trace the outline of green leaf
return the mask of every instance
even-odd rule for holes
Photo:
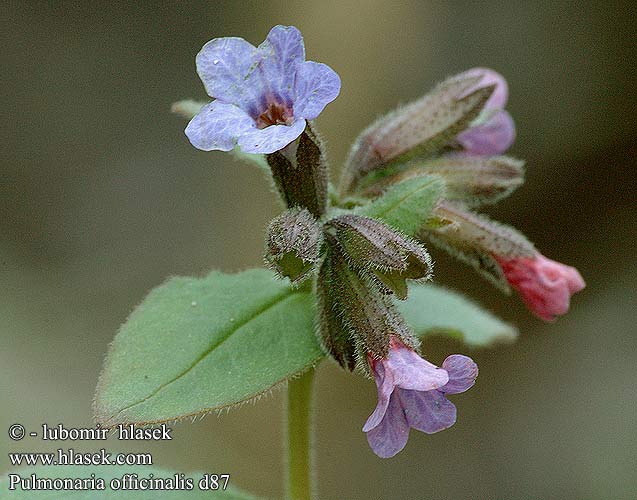
[[[516,328],[504,322],[459,294],[435,285],[414,283],[410,285],[408,299],[404,301],[397,301],[397,306],[409,324],[420,337],[434,335],[446,335],[461,338],[467,345],[479,347],[488,346],[496,342],[513,341],[518,335]]]
[[[94,409],[98,421],[107,427],[122,423],[144,424],[168,421],[234,405],[260,396],[278,384],[313,366],[323,355],[314,333],[314,310],[312,297],[308,292],[292,290],[285,282],[276,280],[270,271],[255,269],[232,275],[214,272],[203,278],[173,278],[151,292],[121,328],[110,348],[98,385]]]
[[[409,236],[415,236],[423,226],[430,214],[435,204],[442,194],[444,189],[444,182],[436,177],[425,175],[408,179],[392,186],[380,197],[368,204],[353,210],[357,214],[378,219]]]
[[[111,489],[111,480],[120,479],[127,474],[137,474],[139,479],[148,479],[152,473],[153,478],[172,479],[174,484],[186,484],[175,481],[175,475],[180,473],[151,467],[85,466],[51,466],[26,469],[10,472],[4,477],[0,479],[0,499],[20,499],[43,498],[51,499],[56,498],[79,500],[110,499],[143,499],[178,500],[186,498],[190,500],[259,500],[255,496],[242,492],[231,485],[233,477],[229,478],[229,484],[225,490],[203,490],[199,488],[199,481],[204,477],[204,473],[192,473],[185,475],[184,480],[188,478],[192,479],[193,490],[146,490],[118,489],[117,483],[112,483],[115,489]],[[9,490],[10,483],[9,474],[19,475],[22,480],[29,481],[33,473],[38,480],[74,478],[91,479],[91,474],[95,475],[96,480],[100,478],[104,480],[104,489],[91,489],[67,491],[45,490],[34,491],[22,489],[19,483],[14,485],[14,490]],[[220,480],[219,485],[223,487],[225,480]]]

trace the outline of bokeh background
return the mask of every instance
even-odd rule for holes
[[[492,67],[506,76],[511,88],[510,108],[520,135],[511,153],[528,161],[527,185],[487,213],[524,231],[545,255],[579,267],[589,286],[574,298],[571,313],[550,325],[533,317],[515,297],[504,297],[463,266],[436,252],[436,280],[464,291],[521,329],[519,342],[489,350],[470,351],[453,341],[434,339],[425,348],[435,363],[454,351],[472,355],[482,370],[476,387],[457,399],[460,421],[451,429],[431,437],[414,431],[406,449],[393,460],[380,460],[369,450],[361,427],[376,402],[373,384],[324,362],[318,373],[316,423],[319,489],[323,499],[628,499],[637,493],[637,341],[636,187],[635,15],[633,2],[578,2],[282,1],[265,1],[137,2],[6,1],[2,3],[3,133],[0,181],[0,470],[8,468],[7,450],[24,450],[5,436],[10,423],[92,425],[91,403],[102,360],[117,328],[148,291],[171,275],[202,275],[213,267],[232,272],[260,265],[265,225],[281,209],[261,172],[222,153],[202,153],[191,147],[183,134],[184,120],[168,113],[173,100],[206,97],[194,69],[194,54],[212,37],[235,35],[258,45],[274,24],[295,24],[304,34],[309,58],[329,64],[342,76],[342,93],[318,119],[336,172],[356,134],[378,115],[422,94],[443,77],[477,65]],[[176,425],[173,442],[129,448],[153,451],[156,464],[181,471],[229,472],[233,484],[273,498],[282,494],[282,393],[275,390],[271,397],[222,415]],[[30,442],[31,452],[58,447]]]

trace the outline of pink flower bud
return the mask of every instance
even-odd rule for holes
[[[494,256],[500,265],[505,276],[510,285],[517,290],[528,307],[539,317],[547,321],[551,321],[568,311],[571,295],[585,288],[585,283],[579,272],[574,268],[549,259],[538,253],[532,257],[509,258]]]

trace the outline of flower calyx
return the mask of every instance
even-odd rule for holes
[[[276,186],[287,207],[293,207],[298,206],[306,209],[314,216],[319,218],[325,213],[327,206],[328,178],[328,170],[321,139],[315,132],[309,124],[297,139],[280,150],[266,155],[266,159],[271,171]]]
[[[341,248],[328,233],[326,237],[327,251],[319,271],[317,282],[317,289],[319,324],[319,340],[327,352],[344,368],[351,370],[358,368],[361,372],[369,374],[369,366],[367,362],[367,354],[371,352],[374,357],[380,358],[388,355],[391,336],[397,337],[404,343],[416,349],[419,343],[411,330],[406,324],[388,295],[382,292],[376,282],[366,275],[362,275],[351,267]]]
[[[416,280],[427,280],[431,278],[432,260],[423,245],[399,233],[376,219],[345,213],[326,222],[326,231],[332,233],[334,240],[340,247],[351,268],[368,275],[385,294],[393,293],[403,301],[407,296],[407,279]]]
[[[298,285],[310,277],[312,271],[319,259],[320,251],[323,240],[322,225],[305,209],[295,207],[286,211],[271,221],[267,231],[266,250],[264,259],[267,265],[281,277],[288,277],[293,285]]]

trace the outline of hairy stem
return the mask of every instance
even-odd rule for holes
[[[313,496],[313,464],[311,404],[314,369],[310,369],[298,378],[288,381],[287,402],[287,470],[286,499],[291,500],[310,500]]]

